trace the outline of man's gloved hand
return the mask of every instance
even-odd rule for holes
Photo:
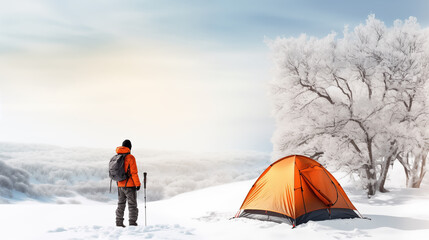
[[[137,186],[136,189],[138,192],[140,190],[140,186]]]

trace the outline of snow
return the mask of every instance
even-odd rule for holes
[[[429,211],[427,204],[429,197],[429,182],[426,178],[421,189],[409,189],[401,187],[395,178],[395,182],[388,181],[388,186],[391,192],[383,194],[379,193],[371,199],[366,198],[363,192],[350,187],[350,183],[337,174],[338,178],[354,204],[363,215],[372,219],[345,219],[310,222],[298,226],[294,229],[289,225],[243,218],[231,219],[236,213],[255,179],[231,183],[207,188],[181,194],[171,198],[147,203],[147,227],[144,226],[144,201],[139,202],[140,214],[137,227],[118,228],[114,226],[116,205],[111,203],[102,203],[82,197],[78,200],[82,204],[54,204],[31,200],[22,201],[15,204],[0,204],[0,222],[2,239],[163,239],[282,239],[292,238],[309,239],[399,239],[409,238],[421,239],[429,233]],[[393,168],[392,174],[401,174],[400,168]],[[62,198],[62,202],[67,202],[66,198]],[[144,195],[141,190],[139,194]]]
[[[378,193],[369,200],[363,190],[355,188],[356,184],[344,172],[332,172],[361,214],[372,219],[352,219],[309,222],[292,229],[290,225],[242,218],[230,219],[236,214],[252,184],[269,164],[267,154],[253,152],[204,154],[168,152],[142,151],[135,154],[141,169],[147,170],[151,178],[148,184],[147,195],[149,199],[160,199],[147,202],[147,226],[144,226],[144,191],[138,191],[140,213],[137,227],[118,228],[115,226],[116,192],[108,193],[108,183],[103,174],[111,152],[94,149],[79,150],[58,148],[51,146],[29,146],[0,144],[0,162],[4,162],[2,175],[5,184],[0,186],[0,228],[1,239],[41,239],[45,240],[56,239],[171,239],[285,239],[289,238],[310,239],[400,239],[409,238],[420,239],[429,234],[429,210],[426,205],[429,200],[429,180],[425,179],[420,189],[405,189],[405,178],[402,166],[396,162],[390,170],[386,183],[389,193]],[[79,185],[86,181],[95,182],[103,186],[97,198],[92,198],[90,192],[98,189],[98,185],[92,187],[88,186],[87,192],[77,191]],[[7,188],[14,184],[13,179],[24,184],[23,191]],[[8,174],[12,172],[20,174],[18,178]],[[33,192],[29,190],[41,188],[45,191]],[[55,190],[50,194],[42,194],[51,189]],[[159,195],[157,191],[162,191],[169,194]],[[43,179],[43,173],[48,174],[48,179]],[[70,194],[60,194],[62,189]],[[190,166],[193,170],[187,170]]]
[[[99,202],[115,201],[116,195],[109,194],[108,162],[115,153],[115,147],[111,149],[79,148],[64,148],[55,146],[43,145],[7,143],[0,143],[0,202],[12,202],[28,197],[45,201],[63,201],[57,197],[63,197],[67,199],[64,203],[68,202],[70,198],[82,196]],[[133,149],[132,153],[136,158],[141,179],[144,172],[148,172],[148,184],[152,186],[148,191],[148,201],[165,199],[182,193],[216,185],[233,182],[247,180],[257,177],[270,161],[270,156],[266,153],[251,151],[212,153],[161,151]]]

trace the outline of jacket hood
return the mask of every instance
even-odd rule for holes
[[[120,154],[129,153],[130,153],[130,149],[128,147],[120,146],[116,148],[116,153]]]

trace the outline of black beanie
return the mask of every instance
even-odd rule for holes
[[[132,146],[131,141],[127,139],[123,141],[122,146],[129,148],[131,151]]]

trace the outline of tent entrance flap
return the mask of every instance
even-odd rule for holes
[[[244,217],[265,221],[270,221],[280,223],[287,223],[292,225],[294,223],[294,219],[286,215],[274,212],[262,210],[249,209],[245,209],[240,215],[240,217]]]
[[[308,185],[311,190],[323,203],[329,207],[334,205],[338,199],[338,191],[335,185],[332,181],[327,173],[321,168],[315,165],[314,167],[300,171],[303,181]]]

